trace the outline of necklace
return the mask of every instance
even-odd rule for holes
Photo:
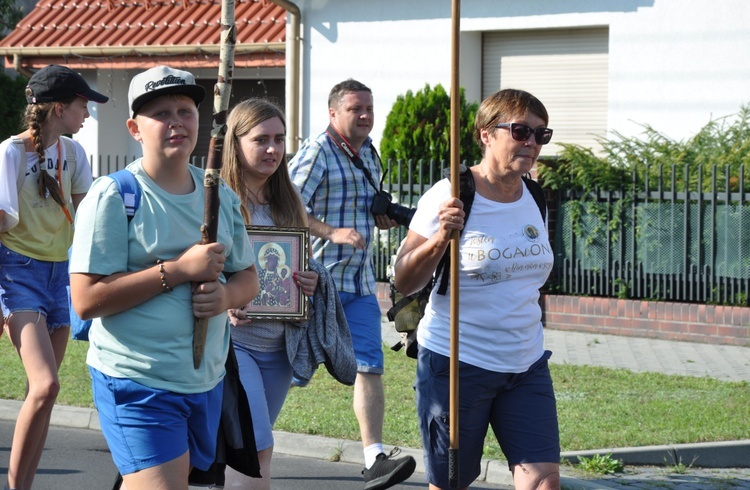
[[[504,203],[507,202],[514,202],[520,198],[520,194],[518,190],[514,191],[513,197],[509,201],[504,198],[498,194],[495,188],[489,181],[485,172],[484,174],[483,172],[482,177],[486,185],[489,189],[492,195],[496,201]]]
[[[248,197],[248,201],[251,205],[256,206],[262,206],[268,204],[266,200],[263,195],[263,187],[260,188],[257,193],[252,190],[249,186],[246,186],[246,189],[249,195]]]

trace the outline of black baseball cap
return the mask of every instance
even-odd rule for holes
[[[32,92],[26,96],[28,104],[33,104],[65,100],[73,96],[79,96],[93,102],[106,103],[110,98],[91,89],[82,76],[67,67],[58,65],[48,65],[33,74],[26,87]]]

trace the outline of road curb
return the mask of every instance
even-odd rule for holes
[[[561,460],[576,463],[583,457],[590,457],[594,455],[610,455],[628,465],[646,465],[659,466],[679,464],[710,468],[750,468],[750,440],[707,443],[649,446],[629,448],[612,448],[561,453]],[[361,442],[320,436],[274,431],[274,452],[281,454],[364,465]],[[55,426],[82,429],[101,430],[96,409],[58,405],[54,406],[51,417],[51,424]],[[512,476],[505,461],[482,459],[482,472],[476,481],[500,485],[513,486]],[[566,468],[561,466],[561,485],[564,490],[603,490],[615,488],[599,481],[590,481],[565,474]],[[22,404],[16,400],[0,400],[0,419],[15,421]],[[423,455],[421,449],[401,448],[403,455],[410,455],[416,459],[416,472],[424,473]],[[385,452],[389,452],[394,446],[384,445]]]
[[[93,409],[88,408],[59,405],[54,405],[52,412],[50,422],[51,425],[63,427],[83,429],[101,430],[97,411]],[[16,420],[23,402],[16,400],[0,400],[0,420]]]
[[[750,468],[750,440],[703,443],[645,446],[629,448],[612,448],[561,453],[561,459],[576,464],[582,456],[589,458],[595,455],[610,455],[626,464],[635,465],[670,466],[681,464],[688,466],[707,468]]]
[[[308,457],[355,464],[364,466],[364,460],[361,442],[317,436],[304,435],[278,431],[274,431],[274,452],[291,456]],[[482,472],[476,482],[482,482],[513,486],[512,476],[505,461],[482,459]],[[415,472],[424,473],[423,455],[422,450],[402,447],[399,457],[408,455],[413,457],[416,462]],[[384,452],[389,453],[394,446],[384,444]]]

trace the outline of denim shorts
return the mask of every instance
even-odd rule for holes
[[[375,295],[362,296],[353,293],[339,292],[340,298],[349,327],[358,368],[358,372],[377,374],[384,374],[384,363],[381,326],[381,319],[382,315],[379,304]]]
[[[68,261],[54,262],[37,260],[13,251],[0,243],[0,286],[3,290],[2,295],[3,310],[5,315],[20,312],[34,312],[46,317],[47,326],[50,333],[56,329],[70,325],[69,306],[67,290],[69,284]]]
[[[554,392],[548,364],[551,351],[545,351],[544,355],[524,373],[497,373],[459,362],[459,448],[460,488],[469,486],[480,474],[484,441],[490,425],[510,466],[521,463],[560,462],[559,433]],[[448,472],[449,428],[449,358],[419,346],[416,386],[417,410],[424,451],[425,476],[428,482],[441,488],[449,488]]]
[[[183,394],[150,388],[125,378],[110,377],[93,368],[89,367],[92,378],[93,399],[99,415],[101,429],[120,474],[125,475],[169,462],[189,451],[190,465],[204,471],[214,463],[223,393],[223,381],[207,393]]]
[[[235,354],[238,362],[239,376],[249,402],[257,450],[261,451],[274,445],[274,441],[272,429],[283,405],[291,384],[293,370],[288,358],[286,350],[271,352],[261,352],[252,350],[237,343],[233,343]]]

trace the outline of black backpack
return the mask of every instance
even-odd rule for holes
[[[388,321],[393,321],[396,331],[400,333],[401,339],[390,348],[396,352],[405,347],[406,356],[416,359],[418,345],[416,339],[417,327],[423,315],[432,290],[435,284],[439,284],[437,294],[445,295],[449,281],[450,263],[450,243],[428,284],[418,291],[408,296],[404,296],[396,289],[392,273],[390,280],[390,295],[392,306],[387,313]],[[466,166],[460,165],[460,192],[459,199],[463,202],[465,215],[464,223],[468,223],[468,219],[476,191],[472,172]],[[547,212],[546,197],[542,188],[538,183],[526,175],[522,179],[533,197],[540,211],[543,221],[545,221]],[[444,178],[450,178],[450,169],[448,168],[443,171]]]

